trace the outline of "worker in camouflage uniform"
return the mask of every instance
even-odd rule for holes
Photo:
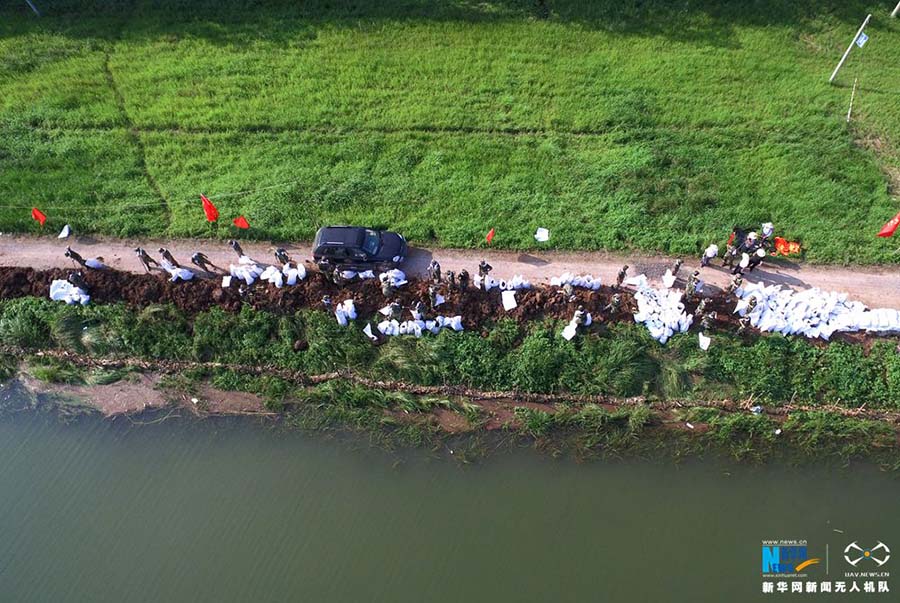
[[[274,253],[277,262],[283,265],[290,263],[291,259],[289,255],[284,248],[277,248]]]
[[[88,291],[88,286],[84,280],[84,272],[80,271],[69,272],[67,276],[67,281],[74,286],[83,290],[86,292]]]
[[[428,287],[428,295],[430,307],[433,312],[437,305],[437,292],[436,288],[432,285]]]
[[[583,305],[579,305],[576,310],[574,314],[573,319],[577,327],[581,327],[585,324],[586,320],[586,312]]]
[[[457,284],[455,272],[450,270],[446,272],[447,283],[448,281],[448,287],[450,290],[454,290]]]
[[[615,288],[617,289],[621,288],[627,276],[627,272],[629,268],[629,265],[624,265],[620,270],[617,275],[616,285]]]
[[[428,267],[428,272],[433,283],[440,283],[441,279],[441,269],[440,265],[436,260],[432,259]]]
[[[204,253],[198,252],[193,254],[191,258],[191,263],[205,271],[211,273],[215,272],[215,267]]]
[[[141,263],[145,268],[148,273],[152,270],[150,266],[152,264],[157,267],[159,267],[159,263],[154,259],[141,247],[138,247],[133,250]]]
[[[426,306],[421,300],[417,300],[414,305],[412,312],[415,319],[420,320],[424,319],[426,311]]]
[[[324,307],[327,312],[334,312],[334,305],[332,299],[330,295],[324,295],[322,298],[322,303]]]
[[[459,287],[461,291],[465,291],[469,285],[470,276],[467,270],[462,269],[458,275]]]
[[[706,331],[712,330],[715,324],[717,317],[717,311],[712,311],[703,315],[700,323],[702,328]]]
[[[389,304],[391,319],[399,321],[402,317],[402,306],[398,302],[394,301]]]
[[[697,292],[697,287],[699,283],[700,273],[698,269],[692,272],[687,281],[685,289],[685,294],[688,299],[692,299],[696,296]]]
[[[729,284],[726,288],[726,292],[729,294],[733,294],[742,286],[743,280],[743,276],[739,274],[733,276]]]
[[[604,309],[605,312],[609,312],[610,314],[614,314],[618,312],[621,306],[621,295],[618,293],[614,293],[612,296],[611,301]]]
[[[695,309],[694,314],[695,318],[704,315],[708,301],[706,298],[702,298]]]
[[[158,251],[162,258],[171,264],[174,268],[181,268],[181,266],[174,257],[168,249],[161,247]]]
[[[492,266],[485,261],[486,260],[481,260],[479,264],[479,268],[478,270],[479,276],[483,278],[487,276],[492,270]]]
[[[72,260],[76,264],[85,268],[86,262],[82,256],[71,248],[72,247],[67,246],[64,255]]]
[[[680,259],[676,259],[671,269],[671,274],[676,277],[684,261]]]
[[[390,278],[385,274],[381,274],[381,287],[383,296],[387,299],[393,297],[395,290],[393,283]]]
[[[240,244],[235,240],[229,240],[228,243],[239,258],[245,255]]]
[[[749,316],[742,316],[738,322],[738,326],[737,335],[742,335],[747,332],[751,325],[751,320]]]

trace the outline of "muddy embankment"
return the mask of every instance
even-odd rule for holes
[[[339,288],[317,271],[310,271],[307,278],[296,285],[279,288],[259,280],[251,286],[238,285],[236,278],[228,289],[221,286],[221,276],[173,283],[163,273],[137,274],[110,270],[86,270],[85,275],[92,303],[124,303],[138,308],[167,302],[191,316],[217,306],[234,313],[247,304],[256,309],[288,314],[306,308],[323,308],[322,299],[327,294],[337,303],[352,298],[361,319],[373,318],[387,303],[377,280],[356,281]],[[619,311],[611,315],[604,311],[616,290],[606,286],[597,291],[575,289],[575,300],[570,301],[560,288],[540,285],[516,293],[518,307],[506,312],[501,305],[499,289],[484,291],[470,286],[467,290],[451,289],[445,281],[437,289],[446,300],[434,313],[450,316],[461,315],[466,330],[474,330],[503,318],[510,318],[523,322],[544,318],[570,319],[578,305],[583,305],[597,322],[631,321],[636,308],[632,292],[626,288],[620,291],[622,304]],[[30,296],[48,298],[51,280],[66,278],[67,269],[37,270],[21,267],[0,267],[0,300]],[[718,327],[728,329],[737,328],[733,314],[734,300],[723,292],[707,298],[707,310],[716,310]],[[407,309],[420,300],[427,305],[429,281],[411,278],[410,283],[396,290],[395,299]],[[685,300],[687,311],[693,311],[697,302]]]

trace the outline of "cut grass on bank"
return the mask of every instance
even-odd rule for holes
[[[0,230],[28,230],[30,205],[45,205],[53,227],[68,222],[81,231],[188,236],[206,233],[196,195],[225,195],[290,182],[289,186],[217,199],[224,217],[245,214],[253,226],[249,236],[304,240],[324,223],[351,222],[399,228],[415,242],[465,247],[479,245],[492,226],[497,247],[532,248],[534,227],[549,227],[553,247],[694,253],[725,236],[734,223],[753,224],[772,219],[782,234],[803,243],[810,262],[896,262],[892,245],[872,235],[896,210],[885,173],[893,169],[900,132],[900,28],[880,5],[857,2],[712,2],[585,3],[550,0],[547,19],[530,0],[483,3],[433,2],[291,3],[274,0],[247,6],[237,2],[128,2],[111,7],[73,1],[58,4],[40,21],[18,5],[0,8],[0,196],[15,210],[0,211]],[[866,12],[874,12],[868,45],[852,55],[837,86],[827,85],[827,75]],[[860,77],[853,129],[843,119],[854,76]],[[865,137],[867,151],[853,142]]]

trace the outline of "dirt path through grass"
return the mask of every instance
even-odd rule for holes
[[[474,274],[481,259],[486,259],[494,268],[492,274],[497,278],[508,278],[518,274],[536,283],[549,281],[551,277],[566,272],[602,276],[604,284],[612,282],[623,263],[630,266],[629,275],[644,273],[656,283],[676,258],[657,255],[624,255],[599,252],[560,252],[552,251],[525,253],[490,250],[433,249],[418,247],[413,249],[404,268],[408,274],[422,275],[432,258],[436,258],[444,270],[458,271],[464,268]],[[84,238],[63,240],[3,234],[0,238],[0,266],[26,266],[43,269],[72,265],[63,255],[66,245],[70,245],[85,257],[102,257],[107,264],[119,270],[143,271],[132,250],[139,244],[156,257],[158,248],[165,246],[184,264],[189,264],[190,255],[203,250],[215,264],[225,267],[237,258],[224,241],[182,239],[160,240],[136,240]],[[874,266],[856,267],[809,265],[784,259],[773,259],[746,277],[747,281],[783,284],[799,290],[812,287],[843,292],[871,307],[900,308],[900,268]],[[266,242],[243,242],[244,251],[261,263],[273,262],[275,244]],[[714,287],[724,287],[731,275],[717,264],[701,271],[703,280]],[[296,260],[310,259],[310,243],[283,245]],[[699,264],[698,258],[686,257],[680,276],[684,278]]]

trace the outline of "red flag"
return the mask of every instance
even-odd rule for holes
[[[31,213],[31,217],[39,223],[43,227],[47,219],[45,214],[36,208],[32,208]]]
[[[731,245],[735,238],[736,234],[735,232],[732,232],[726,244],[729,245]]]
[[[207,222],[216,222],[219,216],[219,213],[216,207],[205,195],[201,194],[200,196],[203,206],[203,210],[206,216]]]
[[[249,229],[250,227],[249,223],[243,215],[242,215],[233,220],[233,224],[237,227],[243,229]]]
[[[486,237],[487,244],[491,244],[494,237],[495,231],[493,227],[488,233]]]
[[[877,235],[879,237],[891,237],[897,229],[900,224],[900,213],[895,216],[884,225],[881,230]]]

